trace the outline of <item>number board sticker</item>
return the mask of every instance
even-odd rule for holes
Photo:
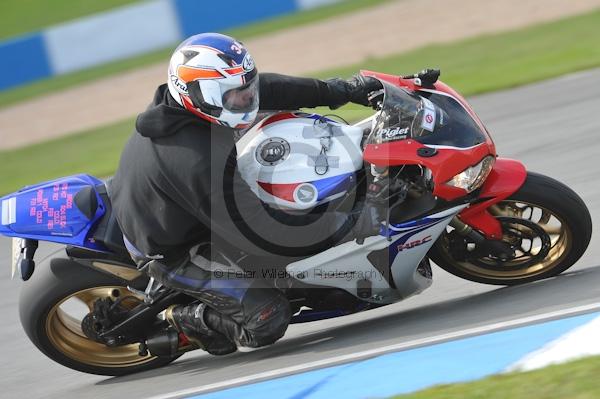
[[[426,130],[433,132],[435,127],[436,117],[436,112],[434,104],[429,100],[425,98],[422,98],[423,108],[423,119],[421,123],[421,127]]]
[[[11,197],[13,198],[7,199],[2,201],[1,206],[1,225],[8,225],[12,224],[16,222],[16,197]]]

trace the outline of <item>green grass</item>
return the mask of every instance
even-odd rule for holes
[[[513,87],[562,75],[568,73],[600,66],[600,10],[591,13],[554,22],[505,33],[483,36],[450,44],[432,45],[402,54],[381,58],[372,59],[362,63],[319,73],[315,75],[323,78],[337,76],[350,76],[360,69],[366,69],[399,75],[414,73],[426,67],[439,67],[442,72],[441,79],[465,95],[471,95]],[[369,114],[368,109],[363,112],[354,112],[355,116],[363,117]]]
[[[2,0],[0,6],[0,41],[6,38],[39,30],[45,27],[76,18],[95,13],[108,10],[112,8],[138,1],[136,0],[21,0]]]
[[[461,91],[471,95],[500,89],[504,89],[560,75],[566,73],[600,66],[600,10],[591,13],[506,33],[482,36],[450,44],[431,45],[414,51],[388,57],[372,59],[360,64],[343,67],[317,74],[322,77],[337,76],[350,76],[360,68],[395,74],[413,73],[425,67],[441,67],[443,80],[450,83]]]
[[[108,76],[161,62],[165,64],[177,43],[173,43],[173,48],[162,49],[127,59],[113,62],[65,75],[52,77],[47,79],[41,80],[0,92],[0,108],[5,106],[29,99],[33,97],[61,90]],[[354,12],[367,7],[371,7],[392,0],[346,0],[340,3],[274,18],[230,30],[225,32],[243,41],[256,36],[265,35],[273,32],[311,23],[338,15]],[[7,0],[13,3],[28,3],[33,1],[19,0]],[[105,3],[129,2],[133,0],[112,0]],[[66,0],[59,0],[59,4]]]
[[[101,177],[111,175],[118,165],[121,150],[134,127],[133,118],[120,122],[71,136],[10,151],[0,151],[0,159],[2,166],[0,173],[0,194],[13,191],[24,186],[62,176],[80,173],[85,173]]]
[[[514,373],[494,376],[477,381],[468,383],[436,386],[413,394],[397,396],[393,399],[507,399],[593,399],[600,398],[600,357],[591,357],[585,359],[554,366],[550,366],[539,370],[523,373]]]
[[[452,44],[431,46],[400,55],[370,60],[360,65],[356,65],[316,74],[321,77],[338,76],[350,76],[362,67],[379,71],[400,74],[415,72],[427,66],[442,68],[442,78],[464,94],[469,95],[511,87],[560,75],[569,72],[600,66],[600,11],[590,14],[508,33],[487,36],[463,41]],[[81,134],[14,151],[0,152],[3,167],[0,171],[0,194],[12,191],[23,185],[62,175],[85,171],[90,174],[107,175],[113,173],[124,140],[131,128],[131,122],[127,121]],[[354,105],[343,108],[335,112],[349,120],[355,120],[371,114],[369,109]],[[318,109],[323,113],[332,113],[327,109]]]

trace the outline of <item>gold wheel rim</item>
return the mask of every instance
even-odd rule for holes
[[[91,311],[96,300],[104,297],[133,296],[125,287],[113,286],[103,286],[82,290],[72,294],[55,305],[48,314],[45,327],[47,336],[54,347],[64,355],[76,361],[90,366],[109,367],[131,367],[140,365],[155,359],[152,355],[140,356],[138,352],[138,345],[132,344],[114,347],[108,347],[89,338],[83,333],[81,326],[81,319],[69,313],[63,308],[68,302],[73,300],[81,302]]]
[[[505,200],[490,208],[492,215],[499,217],[503,216],[527,219],[536,223],[550,236],[551,244],[549,252],[540,262],[518,269],[502,270],[502,268],[495,269],[480,267],[472,263],[454,260],[448,250],[448,240],[442,240],[442,249],[444,260],[466,273],[483,278],[492,278],[498,280],[515,280],[534,277],[554,269],[559,266],[571,250],[573,242],[573,236],[570,228],[558,215],[544,207],[524,201]],[[514,266],[519,263],[506,262],[506,266]]]

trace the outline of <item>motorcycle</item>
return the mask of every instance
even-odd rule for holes
[[[378,232],[357,236],[325,250],[282,266],[285,274],[273,277],[294,308],[293,324],[347,315],[398,302],[427,289],[433,280],[430,260],[453,275],[475,282],[499,285],[522,284],[558,275],[573,265],[584,253],[591,239],[592,223],[588,208],[577,194],[555,179],[528,171],[519,161],[498,157],[490,135],[467,101],[449,86],[438,80],[439,71],[428,70],[416,75],[402,77],[367,71],[361,73],[379,79],[384,89],[370,96],[376,113],[353,126],[322,115],[283,111],[261,119],[237,141],[238,166],[242,176],[264,203],[293,212],[313,211],[335,206],[351,198],[363,200],[367,208],[378,210]],[[88,175],[76,175],[34,185],[0,198],[1,214],[0,234],[13,238],[12,268],[24,281],[19,300],[20,321],[29,338],[46,356],[67,367],[87,373],[116,376],[157,368],[170,363],[188,350],[198,349],[192,343],[174,353],[164,351],[165,309],[172,304],[191,303],[195,299],[160,285],[137,269],[129,255],[111,207],[110,197],[105,182]],[[62,245],[36,267],[34,257],[40,240]]]

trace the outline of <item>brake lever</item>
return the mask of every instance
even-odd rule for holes
[[[379,89],[381,90],[374,91],[370,93],[369,94],[367,98],[368,101],[373,110],[380,110],[383,102],[383,97],[385,92],[384,89]]]
[[[425,87],[426,86],[431,86],[438,81],[441,74],[441,71],[438,69],[431,69],[427,68],[416,74],[401,76],[401,78],[406,79],[414,79],[416,85]]]

